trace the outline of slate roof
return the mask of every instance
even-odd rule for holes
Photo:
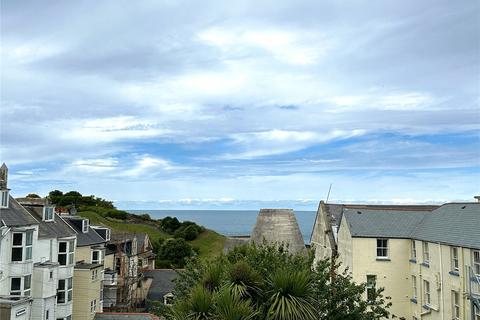
[[[333,226],[339,226],[343,213],[345,209],[370,209],[374,210],[403,211],[431,211],[439,207],[438,205],[381,205],[359,204],[325,204],[326,210],[331,219]]]
[[[40,239],[45,238],[61,238],[75,236],[76,234],[72,229],[59,215],[55,214],[54,221],[43,221],[43,207],[35,206],[29,206],[23,205],[26,210],[39,221],[39,234],[38,236]]]
[[[178,275],[176,271],[172,269],[157,269],[151,270],[144,271],[144,276],[152,278],[152,282],[149,291],[147,295],[147,299],[151,300],[155,300],[163,302],[163,296],[168,293],[172,292],[174,288],[174,284],[173,281]]]
[[[11,196],[9,196],[9,208],[0,208],[0,223],[10,227],[34,225],[39,224],[39,222],[23,207]]]
[[[471,248],[480,248],[480,203],[475,203],[453,203],[445,204],[430,212],[426,211],[388,210],[356,209],[344,209],[344,213],[343,217],[348,225],[350,232],[353,237],[377,237],[414,239],[432,242],[438,242],[450,245]]]
[[[413,235],[415,239],[433,242],[438,242],[451,245],[472,248],[480,249],[480,203],[451,203],[443,205],[439,208],[433,211],[430,215],[426,215],[421,224],[414,230]]]
[[[81,247],[82,246],[87,246],[104,243],[105,241],[94,229],[89,226],[88,232],[83,234],[82,229],[82,218],[74,216],[66,216],[65,221],[74,229],[77,234],[77,246]]]
[[[357,209],[351,209],[344,209],[343,213],[349,228],[350,232],[353,237],[376,237],[399,238],[411,238],[412,232],[428,213],[424,211],[387,210]]]

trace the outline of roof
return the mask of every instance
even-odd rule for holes
[[[0,222],[7,226],[12,227],[20,226],[37,225],[40,223],[23,207],[11,196],[9,196],[9,208],[0,208]]]
[[[350,232],[353,237],[377,237],[400,238],[410,238],[412,233],[412,232],[428,213],[424,211],[389,210],[356,209],[344,209],[343,213],[349,228]]]
[[[431,214],[427,215],[420,225],[414,230],[413,235],[415,239],[433,242],[438,242],[456,246],[480,249],[480,203],[474,202],[472,203],[452,203],[446,204],[433,211]]]
[[[148,292],[147,299],[152,300],[158,300],[163,301],[164,295],[173,291],[175,285],[174,285],[173,281],[178,275],[176,271],[172,269],[156,269],[144,271],[144,276],[152,278],[152,282],[150,288]]]
[[[104,266],[102,265],[104,264],[97,264],[81,262],[77,262],[74,268],[77,269],[82,269],[89,270]]]
[[[343,213],[345,209],[370,209],[374,210],[397,211],[431,211],[439,207],[438,205],[382,205],[360,204],[325,204],[326,211],[327,215],[331,217],[332,225],[339,226]]]
[[[55,214],[54,221],[43,221],[43,206],[31,206],[23,204],[24,208],[33,216],[38,220],[39,224],[39,238],[61,238],[75,236],[76,234],[72,229],[59,215]]]
[[[430,212],[424,211],[391,210],[351,209],[343,209],[343,215],[353,237],[374,237],[397,238],[408,238],[431,242],[438,242],[450,245],[471,248],[480,248],[480,234],[479,230],[480,212],[480,203],[453,203],[445,204]]]
[[[75,216],[65,216],[64,218],[67,223],[74,229],[77,234],[77,246],[88,246],[98,244],[105,243],[105,240],[93,229],[89,225],[88,232],[84,233],[82,231],[82,224],[83,218]]]
[[[136,320],[153,320],[160,319],[156,316],[151,314],[145,313],[134,313],[112,312],[104,312],[102,313],[95,313],[95,315],[94,319],[108,319],[117,320],[121,319]]]

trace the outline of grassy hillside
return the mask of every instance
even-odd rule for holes
[[[78,215],[89,219],[92,224],[102,225],[110,227],[112,230],[121,231],[132,233],[147,233],[154,243],[155,243],[162,239],[172,238],[172,235],[169,234],[160,229],[155,225],[155,221],[147,221],[143,222],[139,219],[135,217],[125,220],[120,220],[108,217],[104,217],[93,211],[88,210],[86,211],[79,211]],[[197,248],[201,258],[208,258],[217,256],[222,252],[225,240],[225,236],[219,234],[211,230],[206,229],[204,232],[200,233],[196,239],[188,242],[193,248]]]

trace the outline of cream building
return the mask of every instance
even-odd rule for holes
[[[339,261],[350,271],[355,282],[367,284],[365,298],[368,299],[369,291],[381,287],[385,289],[384,295],[392,298],[391,314],[401,319],[468,319],[480,320],[480,203],[450,203],[433,210],[399,210],[399,208],[345,207],[341,210],[337,235],[333,247],[326,249],[316,245],[319,251],[316,258],[321,258],[329,250],[337,253]],[[323,237],[312,234],[312,240],[322,241]]]
[[[103,286],[104,268],[105,246],[107,241],[106,237],[110,235],[110,229],[103,227],[90,226],[89,220],[78,216],[64,216],[65,220],[77,234],[77,246],[75,252],[76,262],[74,270],[73,295],[74,304],[73,307],[73,316],[74,320],[90,320],[94,319],[96,313],[103,311]]]

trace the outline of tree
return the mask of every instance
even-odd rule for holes
[[[25,197],[28,198],[33,198],[37,199],[41,198],[38,194],[32,193],[29,194]]]
[[[367,302],[361,299],[366,289],[364,284],[355,284],[346,271],[340,273],[338,262],[322,261],[312,269],[313,256],[292,255],[282,246],[256,245],[245,245],[234,249],[225,256],[221,256],[212,261],[202,261],[195,258],[188,261],[183,272],[179,272],[174,291],[177,298],[167,319],[266,319],[271,320],[316,319],[325,320],[329,319],[366,320],[380,319],[389,316],[387,309],[391,306],[382,295],[382,289],[375,291],[372,301]]]
[[[157,258],[159,262],[162,262],[162,266],[165,266],[165,264],[169,267],[183,267],[185,264],[187,258],[192,256],[194,252],[192,248],[184,239],[178,238],[165,240],[161,245],[158,251]]]

